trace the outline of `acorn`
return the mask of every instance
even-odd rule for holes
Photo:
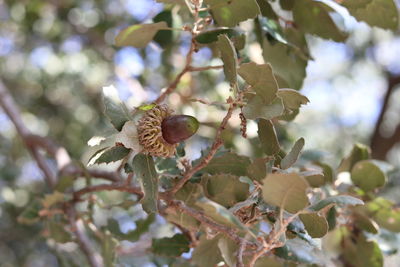
[[[187,115],[173,115],[166,118],[162,121],[162,135],[165,141],[166,141],[170,144],[175,144],[183,141],[189,138],[196,133],[199,127],[199,122],[195,117]]]
[[[157,105],[144,113],[138,122],[137,129],[139,143],[143,148],[143,152],[153,156],[162,157],[172,157],[175,153],[178,143],[192,136],[197,130],[199,126],[197,119],[191,116],[183,115],[173,115],[173,111],[167,105]]]

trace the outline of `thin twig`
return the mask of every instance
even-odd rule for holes
[[[36,135],[32,134],[26,135],[26,140],[29,145],[37,147],[40,147],[53,157],[55,158],[60,175],[84,176],[87,174],[93,177],[98,178],[109,180],[113,182],[117,182],[121,179],[117,172],[112,172],[94,169],[90,169],[86,170],[76,164],[73,163],[68,153],[65,148],[58,145],[49,138]]]
[[[254,267],[255,264],[258,259],[267,252],[272,249],[267,245],[266,245],[260,249],[255,253],[253,255],[247,265],[247,267]]]
[[[207,216],[205,215],[201,212],[191,208],[186,205],[181,201],[177,200],[174,200],[169,203],[171,207],[174,207],[183,212],[193,217],[204,224],[220,233],[222,233],[234,241],[238,243],[242,243],[247,247],[252,248],[256,248],[257,244],[247,240],[239,236],[233,229],[219,224],[215,222]]]
[[[279,227],[280,227],[278,231],[273,230],[273,231],[268,237],[268,242],[263,241],[263,245],[262,246],[259,250],[254,253],[248,264],[248,267],[253,267],[258,259],[266,253],[270,251],[275,248],[280,247],[284,244],[283,243],[279,241],[280,236],[286,232],[287,228],[287,227],[292,221],[298,217],[298,215],[304,212],[305,211],[301,210],[299,211],[288,218],[278,221],[280,222]]]
[[[222,69],[223,67],[223,65],[216,65],[218,66],[213,66],[197,67],[189,66],[189,70],[187,71],[194,72],[203,71],[213,69]]]
[[[236,262],[236,267],[244,267],[243,258],[243,253],[245,249],[246,245],[244,242],[240,242],[239,245],[239,247],[236,255],[236,259],[237,263]]]
[[[155,103],[159,104],[163,102],[165,100],[166,96],[173,92],[176,88],[184,74],[188,73],[188,69],[186,65],[185,68],[177,75],[175,79],[161,95],[156,99]],[[192,51],[192,47],[191,46],[190,51]]]
[[[43,149],[48,153],[56,159],[58,169],[61,170],[69,164],[71,163],[71,159],[66,149],[65,148],[58,145],[49,138],[48,137],[44,137],[33,134],[29,134],[26,138],[27,143],[32,146],[39,147]]]
[[[222,146],[223,142],[221,138],[222,131],[224,130],[228,122],[232,115],[233,111],[236,107],[236,105],[230,97],[229,103],[230,101],[230,106],[228,110],[217,131],[216,135],[215,140],[209,152],[198,164],[187,171],[185,173],[183,177],[169,192],[172,197],[180,188],[182,188],[185,183],[197,172],[206,166],[211,160],[214,156],[218,149]]]
[[[198,28],[202,20],[203,19],[199,17],[199,7],[197,2],[196,2],[193,10],[194,22],[193,28],[191,30],[190,28],[191,38],[191,42],[189,50],[186,56],[186,60],[185,65],[181,72],[178,74],[174,80],[166,89],[155,101],[156,104],[159,104],[163,102],[167,96],[168,95],[174,91],[177,87],[181,79],[186,73],[191,71],[192,67],[191,68],[192,59],[193,55],[196,50],[196,42],[195,38],[199,33]]]
[[[0,79],[0,104],[5,112],[13,123],[18,133],[23,140],[27,148],[37,163],[37,164],[42,171],[46,182],[50,187],[54,186],[56,182],[56,177],[54,173],[51,169],[43,155],[39,151],[36,147],[29,143],[28,138],[31,134],[29,130],[23,122],[16,104],[10,94],[8,90]]]
[[[78,225],[77,223],[76,212],[73,206],[71,205],[67,210],[69,221],[71,227],[71,231],[75,234],[76,240],[80,248],[85,255],[88,260],[91,267],[103,267],[104,265],[101,255],[96,251],[93,249],[90,241],[83,231]]]

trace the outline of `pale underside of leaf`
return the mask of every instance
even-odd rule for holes
[[[133,25],[128,27],[124,29],[116,36],[115,41],[116,46],[122,47],[123,46],[132,46],[138,48],[144,48],[154,37],[158,31],[163,29],[167,29],[169,27],[165,21],[155,23],[149,24],[143,24]]]
[[[296,162],[300,155],[300,154],[305,142],[304,139],[305,138],[301,138],[296,141],[296,142],[289,153],[282,159],[281,163],[281,167],[282,169],[286,169],[290,167]]]

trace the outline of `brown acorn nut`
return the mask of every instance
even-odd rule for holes
[[[162,121],[162,135],[165,141],[166,141],[170,144],[175,144],[185,140],[195,134],[199,127],[199,122],[195,117],[187,115],[173,115],[166,118]]]
[[[145,112],[138,122],[137,128],[139,143],[143,148],[143,153],[146,153],[152,156],[163,157],[172,157],[175,153],[178,143],[190,137],[197,131],[199,124],[195,117],[184,115],[172,115],[173,111],[167,105],[157,105]]]

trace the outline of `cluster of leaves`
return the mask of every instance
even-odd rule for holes
[[[274,125],[293,120],[299,112],[301,105],[307,104],[308,99],[297,91],[302,84],[309,55],[305,33],[340,42],[346,40],[346,33],[339,29],[334,19],[339,11],[336,3],[307,0],[285,1],[249,0],[223,1],[205,0],[199,12],[198,1],[165,1],[167,10],[156,16],[152,24],[133,25],[120,32],[116,38],[116,45],[143,48],[153,40],[163,46],[168,38],[172,41],[173,35],[169,35],[172,25],[171,14],[173,5],[185,5],[203,19],[212,18],[216,27],[203,29],[193,36],[196,45],[209,47],[217,52],[223,63],[223,72],[232,89],[235,106],[241,107],[243,118],[257,121],[259,145],[262,152],[259,156],[251,158],[220,148],[209,162],[192,176],[190,180],[174,194],[172,200],[163,196],[176,186],[187,170],[184,147],[180,147],[175,158],[160,159],[140,153],[135,126],[138,117],[154,105],[145,105],[136,109],[134,115],[117,97],[110,86],[104,92],[105,114],[118,133],[112,137],[100,139],[100,148],[91,159],[91,163],[101,164],[121,161],[126,176],[137,179],[129,182],[140,184],[144,197],[121,201],[116,205],[122,208],[140,204],[148,217],[134,222],[137,229],[123,233],[117,221],[109,220],[101,236],[92,233],[102,246],[105,262],[113,265],[116,240],[138,241],[155,221],[155,212],[181,231],[170,238],[153,239],[149,253],[156,256],[159,262],[175,265],[214,266],[222,262],[229,266],[236,266],[241,244],[213,226],[169,205],[172,201],[180,201],[191,211],[257,246],[262,240],[271,253],[263,255],[256,261],[256,266],[295,266],[299,263],[327,266],[326,257],[313,238],[324,238],[325,248],[336,252],[334,259],[355,266],[383,266],[383,255],[376,242],[371,240],[369,234],[378,234],[380,228],[394,232],[400,232],[400,213],[391,202],[376,195],[376,191],[386,183],[386,175],[380,166],[384,163],[371,160],[368,148],[357,144],[336,170],[323,161],[300,156],[305,140],[299,138],[288,152],[282,149]],[[50,236],[57,242],[63,243],[71,240],[70,233],[54,220],[62,220],[62,216],[53,215],[68,198],[72,185],[63,183],[68,179],[61,179],[56,192],[31,206],[20,217],[20,223],[34,223],[48,211]],[[341,2],[354,17],[375,26],[391,29],[397,28],[398,16],[393,1],[348,1]],[[267,64],[256,64],[248,59],[245,52],[246,35],[234,26],[248,19],[254,19],[254,34],[263,50],[263,56]],[[276,13],[276,5],[293,15],[293,21],[288,21]],[[248,253],[243,256],[244,264],[251,262],[252,248],[244,248]],[[190,261],[178,257],[193,248]],[[89,205],[85,215],[90,216],[93,208]],[[191,164],[200,164],[201,158]]]

